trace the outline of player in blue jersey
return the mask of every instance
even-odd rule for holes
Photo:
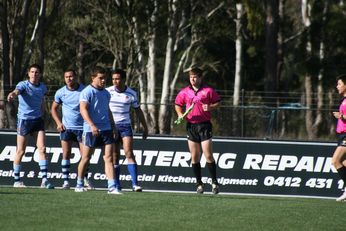
[[[116,189],[115,184],[113,162],[113,157],[112,155],[113,151],[114,135],[116,131],[109,107],[110,96],[109,92],[105,90],[106,78],[106,72],[104,68],[96,66],[91,75],[91,84],[86,87],[80,94],[80,111],[84,120],[83,127],[83,146],[82,157],[78,166],[78,173],[77,184],[74,192],[85,192],[83,177],[91,155],[96,147],[100,147],[103,148],[104,154],[105,173],[108,180],[108,194],[120,194]]]
[[[19,102],[17,118],[17,144],[16,153],[13,164],[14,180],[14,187],[17,188],[26,187],[20,178],[21,162],[27,145],[28,135],[32,135],[36,140],[36,145],[39,155],[40,176],[42,177],[41,188],[53,189],[55,187],[47,180],[48,162],[46,154],[45,139],[45,130],[44,121],[42,117],[44,112],[44,98],[47,91],[46,85],[42,82],[40,82],[41,76],[41,67],[36,64],[32,64],[28,69],[28,80],[21,81],[16,86],[15,90],[9,93],[7,100],[11,103],[17,96]]]
[[[118,131],[118,138],[116,141],[113,154],[115,173],[116,184],[117,190],[121,191],[120,178],[120,164],[119,166],[120,148],[121,144],[122,144],[127,161],[127,169],[131,176],[132,184],[132,190],[136,192],[142,192],[142,187],[138,183],[137,165],[133,151],[133,132],[131,124],[131,119],[130,114],[131,108],[134,108],[137,116],[144,129],[142,139],[146,139],[148,134],[148,130],[146,122],[142,111],[139,104],[137,94],[134,90],[125,85],[126,75],[126,71],[119,69],[112,71],[112,78],[113,86],[106,88],[110,93],[111,97],[110,104],[109,104],[113,117],[115,123]]]
[[[62,188],[65,189],[69,189],[70,187],[69,181],[70,165],[70,161],[73,142],[78,142],[80,151],[81,153],[82,147],[83,119],[80,113],[79,102],[80,93],[84,89],[84,85],[79,83],[76,71],[72,69],[69,69],[64,72],[64,78],[65,86],[57,90],[51,108],[51,113],[53,118],[57,125],[57,129],[60,133],[60,137],[63,153],[63,157],[61,163],[62,171],[62,175],[64,182]],[[85,186],[89,189],[94,189],[93,185],[87,177],[87,170],[85,175],[84,182]],[[62,109],[62,119],[60,119],[59,112],[59,108],[60,104]]]

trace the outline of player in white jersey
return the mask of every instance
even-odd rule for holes
[[[106,88],[111,94],[110,104],[109,104],[113,117],[115,123],[118,131],[118,140],[116,140],[113,158],[114,158],[115,178],[116,186],[119,191],[121,190],[120,179],[120,164],[119,166],[120,148],[121,144],[122,144],[127,161],[127,169],[131,176],[132,184],[132,190],[136,192],[142,192],[142,187],[138,183],[137,177],[138,177],[137,165],[133,151],[133,133],[131,123],[131,119],[130,114],[131,108],[134,108],[137,116],[139,119],[144,129],[143,134],[143,139],[146,139],[148,134],[148,130],[146,122],[138,101],[137,94],[134,90],[125,85],[126,76],[126,72],[120,69],[118,69],[112,72],[112,80],[113,86]]]
[[[44,96],[46,95],[47,91],[46,85],[42,82],[40,82],[41,76],[41,67],[36,64],[32,64],[28,70],[28,80],[22,81],[18,83],[14,91],[10,92],[7,99],[10,102],[14,101],[14,97],[18,96],[19,105],[17,119],[17,144],[16,153],[13,164],[14,178],[14,187],[18,188],[25,187],[24,183],[20,179],[21,162],[27,145],[28,135],[34,136],[36,140],[36,145],[39,155],[39,160],[40,174],[42,178],[41,187],[42,188],[54,189],[54,186],[48,182],[47,178],[48,166],[48,161],[45,148],[45,130],[43,117],[44,107]]]
[[[64,72],[64,78],[65,86],[57,90],[54,97],[54,100],[51,107],[51,113],[53,118],[57,125],[57,129],[60,133],[61,147],[62,145],[63,153],[61,164],[62,170],[62,177],[64,181],[62,188],[65,189],[69,189],[70,187],[69,181],[70,165],[70,161],[73,142],[78,142],[80,151],[81,153],[82,147],[83,119],[80,113],[79,101],[80,93],[84,89],[84,85],[79,83],[76,71],[72,69],[69,69]],[[91,183],[87,177],[87,172],[84,181],[88,189],[94,189]],[[62,120],[60,118],[58,110],[61,104],[62,111]]]

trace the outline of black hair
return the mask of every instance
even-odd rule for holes
[[[64,73],[71,72],[72,72],[74,76],[77,76],[77,73],[75,69],[69,68],[65,70]]]
[[[91,75],[92,77],[96,77],[98,73],[99,74],[106,74],[106,69],[100,66],[95,66],[92,70]]]
[[[31,68],[35,68],[39,70],[41,73],[42,71],[42,69],[40,65],[35,63],[31,65],[30,65],[28,69],[28,73],[29,72]]]
[[[346,74],[343,74],[336,77],[337,80],[341,80],[345,85],[346,83]]]
[[[126,72],[124,70],[120,69],[116,69],[111,72],[112,77],[114,74],[119,74],[121,79],[126,79]]]

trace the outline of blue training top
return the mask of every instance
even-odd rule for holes
[[[37,85],[35,85],[29,82],[29,80],[19,82],[16,86],[16,90],[19,90],[20,94],[18,96],[19,104],[17,117],[19,118],[17,119],[36,119],[42,117],[42,105],[44,101],[44,97],[47,92],[47,88],[45,84],[41,82]]]
[[[107,90],[95,88],[91,85],[86,86],[80,95],[80,102],[86,102],[88,105],[88,112],[90,117],[97,128],[101,131],[112,130],[109,115],[109,108],[110,94]],[[84,121],[83,128],[83,132],[91,132],[91,129],[88,123]]]
[[[79,130],[83,130],[83,119],[80,113],[79,101],[80,95],[85,86],[83,84],[79,84],[78,88],[74,90],[70,90],[67,86],[61,87],[63,88],[58,89],[54,97],[54,101],[58,104],[62,105],[62,122],[66,128],[67,129]]]

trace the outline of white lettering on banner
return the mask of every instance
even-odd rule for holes
[[[32,161],[33,156],[34,157],[34,161],[38,162],[39,159],[38,156],[35,158],[35,152],[36,148],[31,146],[27,146],[25,152],[25,154],[22,159],[22,162],[28,162]]]
[[[224,185],[249,185],[256,186],[258,182],[258,179],[235,179],[222,177],[218,179],[219,184]]]
[[[153,157],[157,156],[158,152],[159,151],[149,151],[145,150],[144,152],[143,150],[143,155],[145,158],[143,165],[146,166],[151,166],[152,160],[153,162]]]
[[[158,178],[157,182],[161,182],[176,183],[196,183],[196,179],[193,177],[176,176],[166,175],[159,175]]]
[[[12,177],[13,173],[13,172],[11,169],[10,171],[0,170],[0,176],[3,177]]]
[[[191,156],[189,152],[176,152],[172,163],[172,167],[180,167],[178,166],[185,167],[189,167],[188,161],[189,162],[191,158]]]
[[[97,164],[99,161],[102,151],[101,149],[95,149],[95,150],[91,157],[90,162],[92,164]]]
[[[335,168],[331,165],[331,158],[318,157],[315,162],[315,157],[311,156],[301,156],[300,159],[296,156],[288,155],[271,155],[251,154],[247,154],[245,161],[243,165],[243,169],[264,170],[272,170],[285,171],[289,169],[300,172],[300,171],[313,172],[326,172],[324,173],[332,172],[336,172]]]
[[[287,168],[291,168],[295,167],[298,161],[298,157],[294,156],[290,156],[286,155],[288,156],[282,156],[281,159],[280,163],[277,170],[282,171],[283,171]]]
[[[162,151],[160,151],[158,156],[156,162],[155,166],[160,166],[169,167],[171,164],[173,158],[174,152]]]
[[[81,155],[79,149],[80,148],[73,147],[71,151],[70,165],[71,164],[73,164],[78,163],[81,157]]]
[[[48,153],[52,153],[51,158],[50,162],[51,161],[53,163],[58,163],[60,155],[62,154],[62,149],[60,148],[46,148],[47,155]]]
[[[0,155],[0,161],[3,161],[7,159],[11,161],[13,161],[16,153],[16,146],[5,146],[5,147],[2,151]]]
[[[337,173],[336,169],[331,165],[331,157],[302,156],[294,155],[254,154],[247,154],[243,165],[243,169],[259,170],[282,171],[292,170],[298,172],[322,172],[327,173],[332,172]],[[182,167],[184,168],[191,167],[191,156],[189,152],[183,152],[148,150],[134,150],[134,154],[138,165],[149,166],[172,167]],[[217,164],[220,169],[233,169],[235,165],[237,154],[235,153],[212,153]],[[47,147],[46,151],[49,157],[51,163],[58,163],[62,158],[62,151],[61,147]],[[22,162],[29,162],[33,161],[38,162],[39,158],[39,152],[35,147],[27,146],[25,154],[22,159]],[[13,161],[16,153],[16,146],[5,146],[0,155],[0,161]],[[90,164],[98,164],[103,162],[101,149],[96,149],[90,160]],[[81,155],[77,147],[72,147],[71,164],[75,164],[79,162]],[[123,149],[121,151],[121,155],[122,157],[119,162],[121,164],[127,164]],[[201,155],[201,166],[205,168],[206,162],[205,155]]]
[[[233,153],[225,153],[221,155],[218,161],[218,164],[220,168],[225,169],[232,169],[234,166],[235,160],[234,162],[235,158],[236,160],[237,154]]]
[[[142,175],[138,175],[138,181],[147,182],[154,182],[156,177],[156,175],[148,175],[144,174]]]

